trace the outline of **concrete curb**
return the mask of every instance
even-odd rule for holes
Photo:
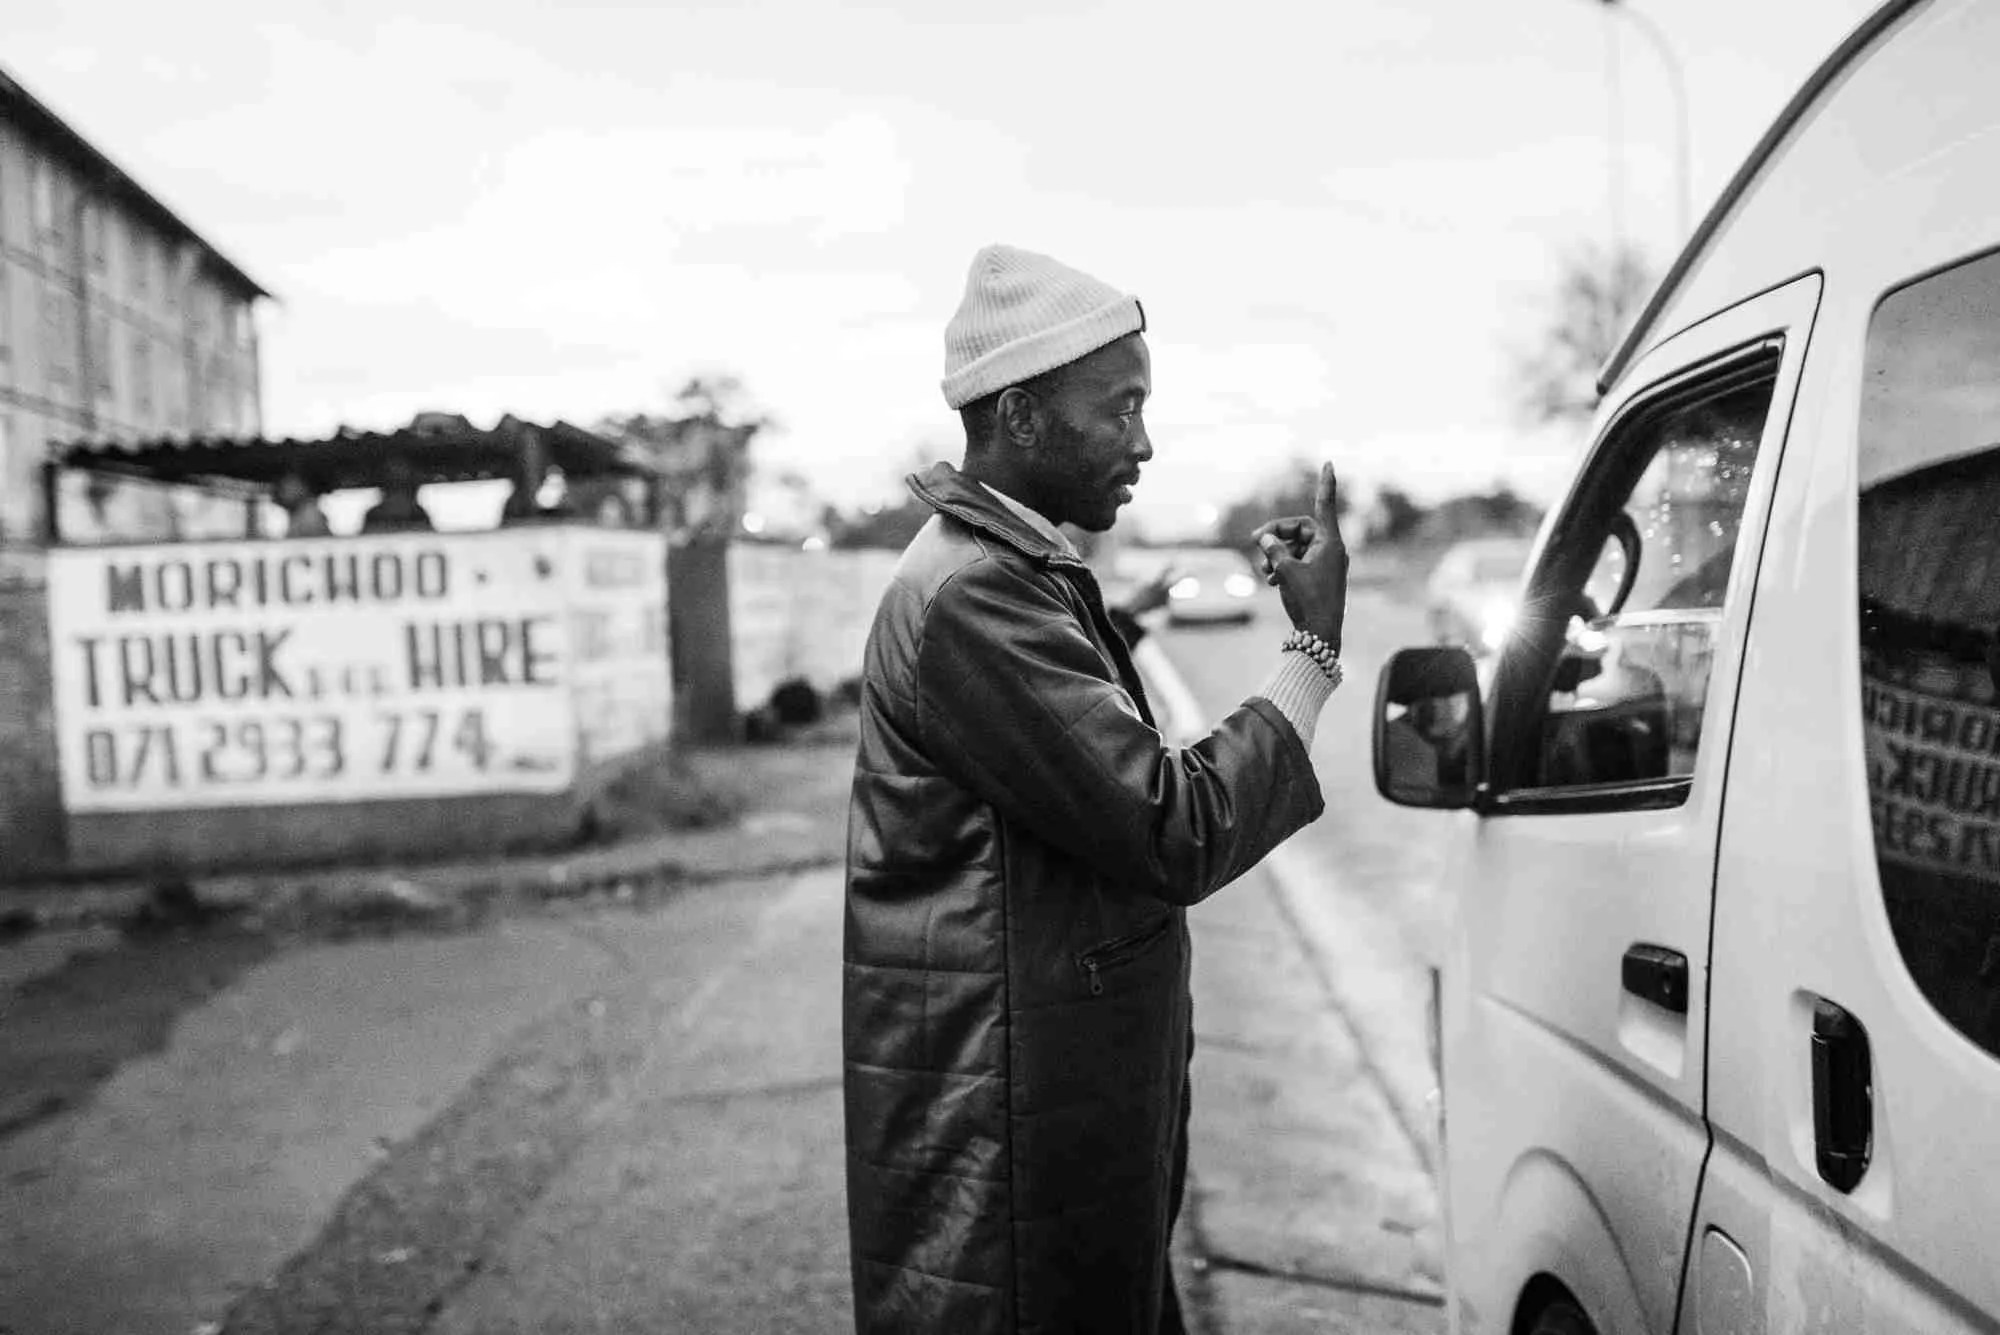
[[[1205,713],[1157,640],[1156,636],[1149,634],[1130,650],[1134,663],[1144,681],[1162,734],[1177,745],[1196,740],[1208,731]]]
[[[681,842],[664,839],[583,851],[570,856],[540,856],[481,863],[256,874],[80,886],[0,895],[6,937],[107,926],[141,930],[171,930],[231,918],[250,918],[254,925],[291,927],[425,925],[445,926],[476,919],[506,906],[596,900],[623,903],[650,901],[683,886],[785,875],[838,863],[837,851],[814,851],[730,860],[689,859]],[[743,834],[742,823],[719,833]]]

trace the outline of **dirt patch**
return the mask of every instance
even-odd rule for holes
[[[749,807],[752,796],[741,761],[720,764],[718,754],[661,746],[630,759],[593,797],[588,806],[582,843],[607,844],[683,830],[717,829],[738,820]]]
[[[164,1049],[178,1016],[222,991],[280,947],[275,937],[226,925],[130,934],[107,949],[74,955],[61,968],[19,984],[0,1008],[0,1136],[8,1135],[81,1104],[126,1061]]]

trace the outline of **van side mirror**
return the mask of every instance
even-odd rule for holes
[[[1481,692],[1475,662],[1462,646],[1400,649],[1385,665],[1379,680],[1373,728],[1373,756],[1376,785],[1382,796],[1397,805],[1452,809],[1471,807],[1484,777],[1485,746]]]

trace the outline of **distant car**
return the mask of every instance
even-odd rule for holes
[[[1475,538],[1450,546],[1436,565],[1427,585],[1427,614],[1432,634],[1438,642],[1468,645],[1478,657],[1499,651],[1516,625],[1518,590],[1532,544],[1528,538]]]
[[[1168,591],[1167,615],[1170,624],[1249,622],[1257,616],[1257,594],[1260,584],[1245,554],[1226,547],[1177,551],[1169,557],[1168,564],[1177,576]]]

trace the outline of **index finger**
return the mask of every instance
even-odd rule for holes
[[[1330,461],[1322,465],[1315,498],[1315,514],[1320,524],[1330,529],[1337,527],[1337,481],[1334,466]]]

